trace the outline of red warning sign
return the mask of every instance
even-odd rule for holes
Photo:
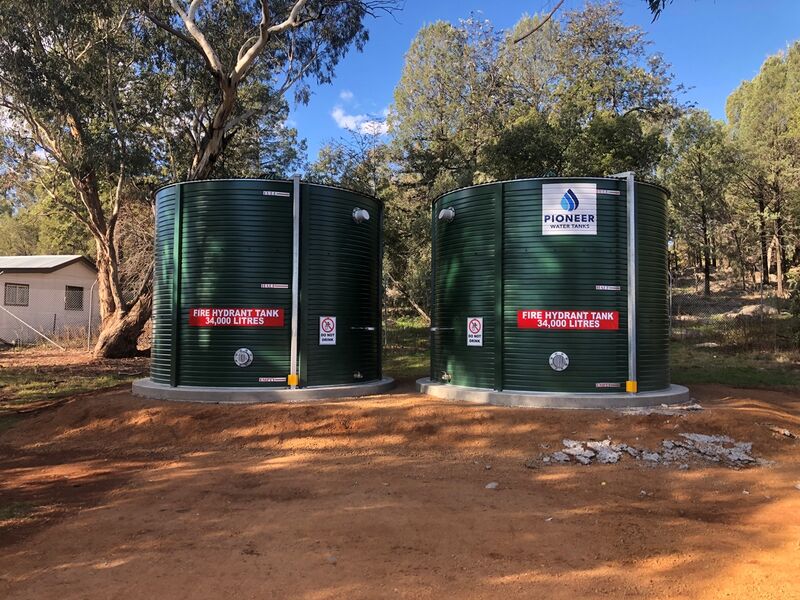
[[[517,316],[517,326],[521,329],[558,330],[619,330],[619,311],[581,311],[559,310],[519,310]]]
[[[190,308],[189,313],[189,325],[195,327],[283,327],[285,323],[284,308]]]

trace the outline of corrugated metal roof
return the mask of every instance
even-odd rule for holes
[[[52,271],[72,263],[83,260],[90,265],[93,263],[81,255],[36,255],[34,256],[0,256],[0,271],[6,270],[19,272],[28,270],[33,271]]]

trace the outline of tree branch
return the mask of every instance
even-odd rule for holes
[[[198,10],[202,4],[204,0],[194,0],[190,3],[188,11],[184,11],[182,3],[177,0],[170,0],[170,4],[179,16],[184,24],[189,34],[207,61],[211,70],[219,77],[225,79],[225,70],[217,54],[203,33],[198,27],[195,19]]]
[[[228,121],[224,127],[223,134],[226,135],[246,121],[261,112],[264,108],[259,106],[258,108],[249,109],[240,115]]]
[[[543,27],[552,18],[555,13],[560,7],[563,4],[564,0],[560,0],[556,5],[545,18],[528,32],[519,37],[514,40],[514,43],[518,43],[526,39],[532,35],[537,31]]]
[[[231,80],[234,85],[243,78],[256,58],[267,44],[272,34],[279,33],[289,29],[297,27],[309,20],[300,20],[300,15],[306,4],[306,0],[297,0],[285,20],[280,23],[270,26],[269,17],[268,0],[261,0],[262,14],[258,38],[248,50],[242,54],[243,45],[239,52],[239,57],[231,75]]]

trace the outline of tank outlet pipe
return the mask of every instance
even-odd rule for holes
[[[626,383],[626,393],[638,393],[637,362],[637,271],[638,267],[637,260],[636,204],[635,191],[635,175],[634,171],[629,171],[612,175],[611,177],[626,179],[627,187],[627,260],[628,282],[628,297],[627,301],[628,315],[628,379]]]
[[[298,360],[299,280],[300,234],[300,175],[293,175],[293,210],[292,275],[291,337],[290,350],[290,373],[286,381],[293,390],[299,386]]]

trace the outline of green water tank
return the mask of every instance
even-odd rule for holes
[[[156,225],[151,380],[172,386],[237,387],[286,387],[295,383],[298,387],[362,383],[381,379],[381,266],[383,205],[376,199],[348,190],[293,181],[242,180],[215,180],[180,183],[163,188],[156,193]]]
[[[460,386],[509,391],[596,393],[644,392],[669,388],[669,345],[667,245],[667,193],[663,188],[625,178],[539,178],[494,183],[456,190],[434,200],[432,214],[432,275],[431,380]],[[633,246],[629,257],[628,186],[633,186]],[[628,265],[634,265],[630,279]]]

